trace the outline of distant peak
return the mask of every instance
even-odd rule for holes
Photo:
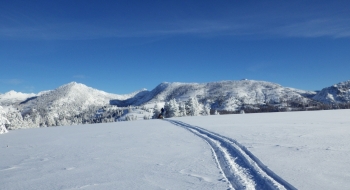
[[[350,80],[346,81],[344,81],[336,84],[332,86],[335,86],[333,87],[344,86],[349,86],[350,84]]]
[[[18,92],[13,90],[9,90],[11,91],[5,93],[4,95],[9,95],[7,96],[16,95],[36,95],[33,93],[26,93]]]
[[[143,89],[138,90],[138,92],[147,91],[149,90],[145,88],[141,88]]]
[[[76,85],[81,84],[74,81],[73,81],[65,85]]]
[[[16,94],[17,92],[13,90],[10,90],[10,91],[5,94]]]
[[[85,85],[80,83],[74,82],[70,82],[70,83],[63,85],[57,88],[56,90],[63,91],[74,91],[78,90],[81,91],[83,89],[90,88]]]
[[[73,82],[71,82],[67,84],[60,86],[63,87],[70,87],[79,85],[80,86],[86,86],[84,84],[75,82],[74,80]]]

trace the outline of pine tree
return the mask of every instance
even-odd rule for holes
[[[32,120],[31,116],[28,114],[24,116],[23,121],[23,128],[34,128],[35,126],[35,125]]]
[[[192,116],[196,116],[200,115],[201,111],[202,111],[202,107],[201,106],[198,102],[197,98],[195,97],[193,97],[189,99],[186,103],[186,109],[187,113],[185,114]]]
[[[153,109],[153,118],[156,119],[157,119],[160,113],[160,108],[159,110],[158,104],[155,104],[154,108]]]
[[[10,112],[8,112],[7,116],[6,114],[6,118],[10,121],[9,122],[12,124],[7,128],[11,130],[16,129],[22,128],[23,122],[23,118],[19,111],[17,109],[16,111]]]
[[[10,123],[6,117],[6,114],[2,107],[0,105],[0,134],[3,134],[8,132],[7,128],[6,130],[6,125],[10,124]]]
[[[171,99],[170,101],[165,104],[164,108],[166,111],[166,117],[178,117],[180,115],[179,112],[179,106],[175,99]]]
[[[186,111],[186,107],[184,103],[181,103],[179,106],[179,116],[187,116]]]
[[[204,106],[204,110],[203,115],[210,115],[210,106],[211,105],[207,104]]]

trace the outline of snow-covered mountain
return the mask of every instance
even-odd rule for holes
[[[319,101],[325,103],[346,103],[350,102],[350,80],[347,81],[338,83],[339,84],[335,84],[329,87],[324,88],[313,97],[314,100]]]
[[[92,88],[80,83],[72,82],[58,88],[54,90],[48,91],[37,96],[28,99],[20,103],[20,106],[24,112],[31,109],[44,109],[48,111],[56,114],[61,112],[73,114],[78,114],[82,111],[87,109],[91,106],[103,106],[108,105],[111,99],[126,99],[134,96],[137,92],[125,95],[121,95],[113,94],[102,91]]]
[[[28,93],[25,93],[17,92],[12,90],[4,94],[0,94],[0,105],[4,106],[14,104],[19,103],[29,98],[34,97],[37,95],[33,93],[26,94]]]
[[[7,113],[7,117],[11,123],[11,129],[51,126],[70,125],[90,123],[109,122],[113,122],[134,111],[149,118],[153,113],[151,108],[159,104],[163,106],[165,102],[175,99],[179,103],[181,108],[191,98],[196,97],[203,108],[215,110],[222,112],[243,110],[248,112],[271,111],[319,109],[329,109],[318,102],[323,102],[350,103],[350,90],[349,92],[350,81],[344,82],[324,89],[316,95],[316,92],[300,90],[292,88],[284,87],[278,84],[264,81],[246,80],[238,81],[225,81],[205,83],[173,83],[163,82],[151,91],[143,89],[130,94],[123,95],[113,94],[98,90],[79,83],[73,82],[62,86],[54,90],[44,91],[37,94],[25,94],[12,91],[5,94],[0,95],[0,106],[3,105],[4,109]],[[130,108],[124,108],[128,106],[141,106],[139,110],[134,110]]]
[[[191,97],[197,97],[202,103],[209,104],[214,108],[225,110],[234,110],[238,109],[244,105],[250,105],[265,104],[269,103],[274,104],[286,104],[294,102],[305,103],[311,102],[308,97],[315,95],[317,93],[310,91],[306,91],[283,87],[281,85],[269,82],[250,80],[242,80],[238,81],[227,81],[204,83],[170,83],[164,82],[151,91],[143,91],[128,99],[124,100],[117,99],[110,102],[112,104],[120,106],[137,105],[145,105],[153,103],[168,101],[174,98],[178,101],[186,101]]]

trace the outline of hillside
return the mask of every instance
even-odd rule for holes
[[[236,113],[243,110],[247,113],[262,112],[298,110],[349,108],[350,104],[349,81],[343,82],[324,89],[318,93],[311,91],[306,91],[282,86],[278,84],[264,81],[246,80],[239,81],[225,81],[205,83],[180,83],[176,82],[172,83],[164,82],[160,84],[151,91],[145,89],[124,95],[113,94],[98,90],[79,83],[73,82],[62,86],[54,90],[44,91],[37,94],[25,94],[12,91],[4,94],[0,95],[0,105],[3,105],[6,116],[11,123],[9,129],[41,127],[109,122],[113,122],[123,120],[133,120],[136,118],[141,118],[148,119],[158,111],[153,109],[157,105],[159,110],[164,104],[174,98],[179,103],[178,107],[189,113],[189,109],[183,105],[191,98],[196,97],[199,103],[198,109],[206,109],[205,113],[218,111],[221,113]],[[343,103],[344,107],[339,107],[332,105],[328,105],[331,103]],[[135,106],[139,108],[130,108]]]
[[[323,89],[313,97],[313,99],[321,102],[329,104],[332,103],[346,103],[350,102],[350,79],[349,81],[341,82],[337,84],[335,84],[329,87],[327,87]]]
[[[121,95],[113,94],[102,91],[88,87],[86,85],[74,82],[72,82],[56,89],[43,94],[34,98],[28,100],[21,103],[20,106],[24,112],[33,108],[38,109],[45,109],[50,112],[56,114],[60,112],[69,112],[73,114],[78,114],[82,111],[87,109],[91,106],[103,106],[108,105],[111,99],[126,99],[132,97],[134,93],[127,95]]]
[[[245,80],[239,81],[226,81],[206,83],[198,84],[200,83],[162,83],[151,91],[144,91],[136,96],[129,99],[123,100],[116,99],[111,101],[110,103],[118,106],[139,105],[145,105],[160,102],[168,101],[173,98],[181,102],[186,101],[191,97],[197,97],[199,101],[205,104],[210,104],[212,108],[224,110],[236,110],[245,105],[254,105],[270,103],[273,104],[279,104],[297,102],[306,104],[311,101],[308,97],[315,95],[315,92],[299,90],[291,88],[287,88],[277,84],[263,81]]]
[[[17,92],[12,90],[8,92],[3,94],[0,94],[0,106],[8,106],[10,105],[19,103],[28,99],[29,98],[34,97],[37,95],[33,93],[26,94],[28,93],[25,93]]]
[[[86,85],[74,82],[72,82],[56,89],[39,93],[35,96],[31,96],[24,100],[24,98],[17,100],[21,100],[21,102],[17,102],[9,106],[12,111],[8,111],[7,117],[11,123],[9,129],[43,127],[50,126],[73,125],[85,123],[90,123],[101,122],[102,120],[96,120],[96,114],[101,108],[109,105],[111,99],[126,99],[134,96],[137,92],[125,95],[120,95],[108,93],[88,87]],[[109,117],[108,121],[113,121],[115,120]],[[113,110],[114,115],[117,110]]]

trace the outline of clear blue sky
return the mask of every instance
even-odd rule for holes
[[[330,85],[350,79],[350,1],[328,1],[310,0],[276,1],[224,0],[220,1],[164,0],[139,1],[127,0],[59,0],[55,1],[39,0],[0,0],[0,94],[12,90],[28,93],[54,89],[64,84],[75,81],[103,91],[120,94],[129,93],[143,88],[152,89],[161,82],[206,82],[226,80],[239,80],[243,78],[274,82],[285,86],[308,90],[317,90]]]

